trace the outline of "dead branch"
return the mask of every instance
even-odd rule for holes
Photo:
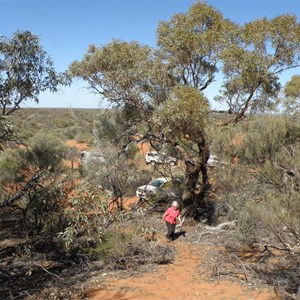
[[[232,221],[230,222],[226,222],[222,223],[217,226],[213,227],[214,226],[205,226],[205,228],[206,230],[200,233],[199,236],[197,243],[198,242],[199,242],[201,238],[205,235],[212,234],[217,234],[221,232],[223,232],[227,230],[231,230],[234,225],[235,227],[236,221]]]
[[[215,227],[211,226],[205,226],[205,229],[209,231],[220,231],[229,230],[236,225],[236,221],[232,221],[230,222],[226,222],[222,223]]]
[[[223,257],[221,261],[214,266],[213,271],[213,276],[228,275],[237,277],[241,279],[241,276],[243,276],[244,280],[249,281],[251,275],[249,271],[253,273],[255,273],[250,267],[245,265],[237,256],[232,254],[228,257]],[[234,266],[232,267],[234,268],[230,269],[230,265]],[[226,269],[222,271],[221,272],[221,268]]]
[[[14,195],[10,197],[6,200],[0,204],[0,208],[6,207],[13,203],[14,201],[18,200],[26,193],[32,188],[38,185],[38,182],[41,177],[45,175],[45,170],[41,170],[43,171],[40,171],[33,176],[32,177],[19,192]]]
[[[271,250],[268,248],[272,248],[275,249],[279,251],[288,252],[291,254],[295,254],[300,252],[300,246],[299,244],[294,246],[295,247],[290,246],[289,244],[285,244],[285,246],[287,247],[283,248],[273,245],[264,245],[264,251],[263,249],[262,253],[266,251],[270,252],[271,254]]]
[[[51,272],[50,272],[40,265],[34,262],[34,266],[35,265],[41,268],[47,273],[50,275],[52,275],[56,277],[61,280],[62,278],[56,274],[55,274]]]

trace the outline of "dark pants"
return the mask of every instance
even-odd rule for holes
[[[177,224],[172,224],[167,221],[166,220],[167,231],[166,238],[170,240],[174,240],[174,236],[176,225]]]

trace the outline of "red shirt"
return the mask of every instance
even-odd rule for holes
[[[180,213],[179,209],[176,209],[176,210],[172,207],[171,207],[166,210],[166,214],[165,221],[166,221],[172,224],[176,224],[176,219],[180,214]]]

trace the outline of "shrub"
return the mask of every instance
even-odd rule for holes
[[[29,141],[30,145],[30,152],[24,152],[24,155],[28,162],[37,168],[42,169],[47,169],[51,168],[52,171],[59,169],[62,165],[62,161],[65,156],[67,152],[67,148],[63,141],[55,136],[42,133],[38,133]]]
[[[114,219],[114,216],[110,213],[108,205],[109,205],[109,199],[104,190],[96,188],[90,184],[86,183],[81,183],[73,192],[74,196],[71,197],[70,202],[70,206],[67,210],[65,215],[68,224],[64,230],[59,233],[59,238],[63,241],[67,252],[72,252],[75,248],[83,249],[85,244],[84,239],[78,241],[78,237],[92,238],[96,246],[102,241],[103,236],[106,232],[106,229]]]
[[[213,179],[216,183],[219,198],[225,201],[229,209],[230,218],[237,220],[237,233],[244,238],[262,239],[281,244],[287,247],[299,244],[299,210],[300,170],[300,151],[298,130],[299,122],[292,118],[280,116],[259,116],[248,121],[246,127],[234,128],[235,132],[243,136],[241,143],[237,143],[234,150],[238,155],[239,159],[238,163],[227,168],[214,170],[212,174]],[[228,139],[229,133],[223,139]]]

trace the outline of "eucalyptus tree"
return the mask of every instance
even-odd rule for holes
[[[29,152],[29,146],[24,150],[19,151],[23,153],[22,157],[9,155],[11,152],[7,148],[8,154],[2,153],[7,142],[22,142],[14,130],[13,113],[20,109],[21,105],[27,101],[32,100],[38,103],[40,93],[45,91],[56,92],[61,85],[68,85],[70,82],[70,77],[65,73],[57,73],[54,68],[53,62],[46,52],[40,44],[39,37],[28,31],[16,31],[11,39],[4,36],[0,36],[0,146],[1,175],[0,182],[3,191],[0,196],[1,200],[1,207],[8,206],[16,200],[20,200],[25,195],[30,196],[30,191],[39,185],[39,182],[45,174],[48,174],[50,169],[54,170],[54,165],[63,158],[60,154],[59,158],[53,148],[48,148],[33,149]],[[31,160],[31,164],[24,164],[24,151]],[[6,194],[5,189],[14,186],[17,187]],[[6,178],[5,174],[10,174]],[[5,182],[2,181],[4,175]]]
[[[174,146],[178,151],[178,155],[185,163],[185,190],[183,200],[185,204],[192,204],[200,194],[197,189],[200,173],[202,177],[202,195],[209,186],[208,173],[206,163],[209,156],[209,150],[205,127],[209,122],[209,102],[201,92],[214,81],[220,59],[220,54],[236,25],[227,20],[214,8],[205,4],[197,3],[185,14],[177,14],[168,22],[161,22],[158,29],[158,41],[159,49],[156,50],[146,46],[142,46],[135,42],[129,43],[114,40],[108,45],[97,49],[94,45],[90,46],[87,53],[81,61],[72,63],[70,67],[71,75],[85,79],[92,90],[124,110],[128,126],[124,130],[131,128],[134,133],[139,128],[135,125],[145,124],[143,138],[160,143],[167,143]],[[189,115],[186,111],[193,111]]]
[[[148,122],[151,118],[151,111],[166,99],[166,90],[164,86],[169,87],[170,83],[165,71],[165,66],[161,63],[161,59],[150,47],[141,45],[137,42],[126,43],[118,40],[114,40],[106,46],[97,48],[95,45],[90,45],[88,50],[82,60],[73,62],[70,66],[70,72],[72,76],[79,77],[86,81],[93,92],[102,96],[116,106],[123,108],[129,122],[129,126],[142,120]]]
[[[286,70],[299,67],[300,57],[300,27],[295,16],[287,15],[279,16],[271,20],[263,19],[254,21],[241,26],[224,19],[218,11],[204,3],[199,2],[194,4],[186,14],[178,14],[172,17],[170,21],[161,23],[158,29],[158,44],[166,56],[168,61],[173,68],[173,73],[179,84],[185,87],[194,87],[203,92],[213,80],[219,66],[224,76],[224,81],[220,95],[215,99],[227,105],[228,119],[223,125],[242,120],[249,113],[255,113],[275,109],[278,103],[280,87],[280,75]],[[202,151],[207,151],[208,146],[199,148],[198,161],[199,166],[204,163],[201,159],[209,155],[202,155]],[[198,136],[202,138],[201,146],[209,143],[204,125],[203,134]],[[205,167],[202,167],[203,188],[207,185]],[[291,91],[291,82],[287,91]],[[293,103],[297,104],[294,99]]]
[[[87,81],[90,88],[122,110],[125,121],[124,132],[136,133],[142,129],[143,138],[160,143],[171,143],[178,151],[178,155],[185,163],[185,189],[183,201],[186,205],[198,203],[210,186],[206,162],[209,156],[211,142],[209,138],[208,128],[212,119],[209,100],[204,95],[205,89],[214,81],[218,70],[224,73],[224,82],[220,95],[215,99],[228,105],[228,122],[239,122],[247,114],[274,108],[277,104],[280,87],[279,75],[287,69],[297,67],[299,63],[299,24],[294,16],[281,16],[270,20],[264,19],[251,22],[244,26],[240,26],[224,18],[222,14],[213,7],[198,1],[185,13],[176,14],[168,21],[159,23],[157,34],[158,49],[153,49],[135,42],[128,43],[115,40],[103,47],[90,46],[87,53],[82,60],[71,64],[70,69],[72,76],[81,78]],[[197,188],[200,176],[202,180],[200,194]]]
[[[164,56],[173,77],[176,79],[177,85],[181,87],[177,92],[180,91],[171,102],[174,109],[168,108],[168,114],[179,120],[178,124],[184,125],[176,133],[176,139],[173,132],[172,139],[178,146],[187,140],[190,146],[193,151],[185,151],[186,177],[186,182],[183,200],[185,204],[190,203],[198,203],[197,199],[202,198],[209,187],[208,173],[206,164],[209,157],[209,140],[207,134],[207,128],[210,119],[209,108],[209,102],[202,93],[214,80],[219,69],[221,53],[225,49],[226,45],[234,40],[234,34],[237,27],[235,24],[224,18],[222,14],[213,7],[201,2],[197,2],[191,6],[187,13],[183,13],[175,14],[169,21],[160,23],[158,29],[158,45]],[[200,195],[197,191],[197,183],[201,174],[202,180],[202,185]],[[188,123],[185,122],[188,112],[192,112],[188,118]],[[186,134],[182,140],[182,132]],[[178,110],[177,107],[181,107],[184,110]],[[193,129],[197,126],[196,133]],[[174,93],[169,96],[174,96]]]
[[[265,18],[250,22],[239,28],[236,34],[237,38],[236,42],[229,45],[222,53],[222,61],[223,65],[222,70],[225,78],[220,95],[216,99],[221,102],[226,103],[229,111],[233,117],[230,121],[237,122],[242,119],[248,114],[263,112],[274,109],[278,103],[278,96],[281,88],[280,77],[287,70],[300,67],[300,25],[295,16],[291,15],[281,15],[269,20]]]
[[[66,85],[70,83],[70,80],[66,73],[57,73],[54,68],[53,62],[46,52],[40,44],[39,37],[28,31],[16,31],[11,39],[4,36],[0,36],[0,107],[1,111],[0,115],[0,145],[9,140],[15,139],[12,122],[10,116],[14,112],[20,108],[20,105],[26,101],[32,100],[38,103],[40,93],[45,91],[56,92],[60,85]]]
[[[125,149],[131,135],[136,134],[143,123],[144,125],[143,135],[150,139],[155,139],[157,126],[153,117],[153,111],[164,102],[167,97],[167,92],[171,85],[171,78],[167,76],[166,67],[158,53],[149,47],[141,45],[137,42],[126,42],[114,40],[106,46],[98,48],[94,45],[89,46],[87,53],[82,60],[73,62],[70,66],[70,72],[72,76],[81,78],[87,81],[89,88],[94,92],[109,101],[114,110],[114,117],[117,118],[115,123],[113,118],[106,120],[106,126],[110,128],[111,146],[116,146],[125,145]],[[102,125],[94,130],[95,136],[95,141],[98,147],[102,148],[106,147],[108,153],[103,155],[113,158],[109,163],[110,170],[115,169],[120,163],[121,157],[117,158],[120,153],[125,151],[113,150],[115,154],[112,153],[112,149],[108,149],[104,140],[107,135]],[[117,196],[122,194],[119,177],[115,172],[110,172],[110,176]],[[123,132],[118,138],[112,134],[113,129],[112,126],[120,133],[121,127]]]

